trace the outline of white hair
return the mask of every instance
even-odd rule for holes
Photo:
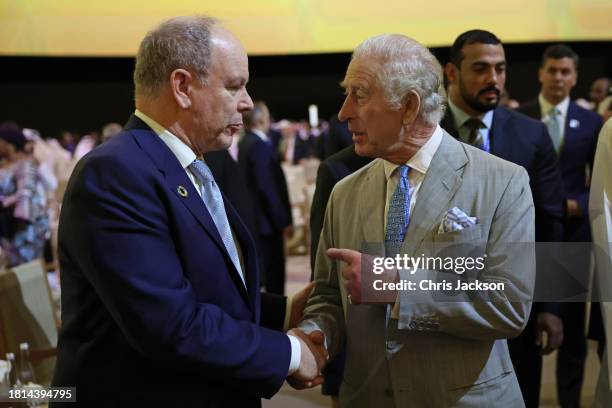
[[[446,95],[444,88],[442,70],[441,65],[432,53],[424,46],[412,38],[397,34],[383,34],[368,39],[357,46],[352,55],[353,60],[365,57],[374,57],[381,61],[381,66],[376,72],[377,80],[384,90],[390,107],[394,109],[399,109],[409,92],[414,91],[420,96],[420,109],[419,113],[424,121],[430,124],[438,124],[444,114]]]
[[[152,97],[156,96],[161,88],[169,81],[170,74],[176,69],[182,68],[188,70],[197,76],[200,81],[205,82],[211,62],[211,30],[218,20],[205,16],[184,16],[170,19],[163,22],[147,34],[140,44],[136,59],[135,69],[133,75],[136,95]]]

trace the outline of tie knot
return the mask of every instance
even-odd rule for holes
[[[549,117],[550,115],[551,117],[560,115],[560,111],[556,106],[552,108],[549,113]]]
[[[195,159],[189,166],[189,168],[197,179],[202,183],[213,182],[214,178],[210,169],[203,160]]]
[[[402,165],[398,167],[398,169],[400,176],[401,179],[406,179],[408,175],[410,168],[408,165]]]
[[[471,118],[464,122],[464,126],[471,131],[474,131],[480,129],[484,127],[482,122],[480,119],[476,118]]]

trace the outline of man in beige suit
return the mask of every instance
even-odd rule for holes
[[[520,334],[528,318],[535,274],[534,249],[534,210],[526,171],[520,167],[455,140],[438,126],[444,110],[445,97],[441,67],[433,55],[418,42],[402,35],[383,35],[368,39],[356,48],[342,85],[347,95],[339,115],[340,121],[348,120],[357,154],[378,158],[337,184],[329,200],[316,258],[315,274],[316,286],[308,301],[301,329],[306,332],[321,329],[325,334],[327,348],[332,356],[346,343],[347,357],[339,404],[347,407],[523,407],[523,401],[509,355],[506,339]],[[372,256],[362,255],[365,243],[385,243],[385,256],[435,257],[441,245],[450,245],[453,255],[473,256],[480,254],[485,266],[476,276],[481,283],[495,283],[497,288],[478,292],[484,299],[472,301],[476,293],[448,295],[436,290],[401,290],[376,303],[368,279],[372,275]],[[448,281],[455,287],[457,277],[465,278],[456,263],[452,270],[437,272],[433,266],[386,270],[380,277],[389,281],[411,281],[415,284]]]

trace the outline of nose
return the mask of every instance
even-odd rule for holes
[[[498,82],[498,74],[495,68],[494,66],[490,71],[489,69],[489,74],[487,78],[487,83],[490,84],[497,84]]]
[[[344,122],[354,117],[354,109],[352,101],[350,99],[350,95],[347,95],[340,110],[338,114],[338,119],[342,122]]]
[[[243,94],[239,101],[238,106],[238,110],[241,114],[242,113],[252,110],[254,106],[253,102],[246,88],[243,88]]]

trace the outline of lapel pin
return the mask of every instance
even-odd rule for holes
[[[579,120],[575,119],[571,119],[569,123],[569,127],[572,128],[577,128],[581,125],[580,124]]]
[[[188,192],[186,188],[180,185],[177,188],[177,193],[182,197],[186,197],[188,196]]]

